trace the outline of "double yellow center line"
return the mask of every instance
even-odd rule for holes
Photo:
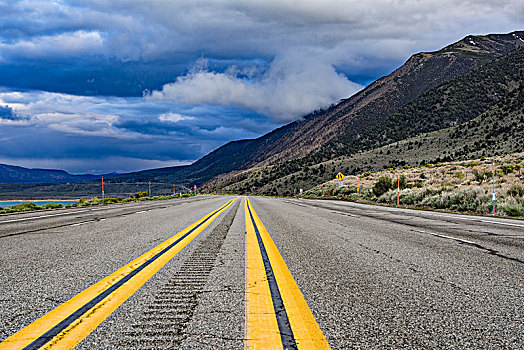
[[[244,202],[246,229],[246,235],[245,349],[331,349],[328,344],[292,275],[266,229],[249,201],[246,197]],[[0,343],[0,349],[38,349],[43,348],[72,349],[78,344],[168,262],[195,238],[238,198],[234,198],[159,245],[67,301],[37,320]]]
[[[331,349],[315,319],[291,273],[287,267],[275,244],[248,199],[244,202],[246,229],[246,278],[245,297],[246,301],[245,310],[245,349]]]
[[[234,198],[219,208],[203,217],[194,223],[159,245],[67,301],[37,320],[0,343],[0,350],[7,349],[35,349],[44,348],[71,349],[79,343],[158,271],[197,236],[238,198]]]

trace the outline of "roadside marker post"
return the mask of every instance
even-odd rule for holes
[[[149,197],[151,197],[151,181],[149,181]]]
[[[493,215],[495,215],[495,182],[495,161],[493,161],[493,190],[492,194],[493,210]]]
[[[177,195],[176,194],[175,185],[173,185],[173,196]]]
[[[104,184],[103,175],[101,179],[102,185],[102,204],[104,205],[105,198],[103,197],[105,197],[104,190]]]
[[[398,178],[397,193],[397,202],[396,206],[398,207],[399,205],[399,201],[400,185],[400,174],[398,174]]]
[[[359,199],[359,178],[357,174],[357,202]]]
[[[198,186],[194,185],[194,194],[197,195],[197,187]]]

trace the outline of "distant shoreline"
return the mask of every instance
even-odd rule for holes
[[[50,201],[54,202],[71,201],[77,201],[80,199],[76,198],[71,198],[73,199],[0,199],[0,202],[37,202]]]

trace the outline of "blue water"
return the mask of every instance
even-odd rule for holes
[[[52,201],[38,200],[28,201],[14,201],[4,202],[0,201],[0,207],[4,208],[24,203],[27,203],[32,202],[40,206],[41,206],[48,203],[54,203],[61,204],[65,205],[74,203],[77,201],[71,200],[58,200]]]

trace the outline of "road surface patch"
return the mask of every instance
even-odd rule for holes
[[[7,349],[20,349],[57,348],[70,349],[74,347],[80,342],[168,262],[187,245],[237,199],[233,199],[214,211],[206,215],[194,223],[151,250],[75,296],[37,320],[0,343],[0,350]]]

